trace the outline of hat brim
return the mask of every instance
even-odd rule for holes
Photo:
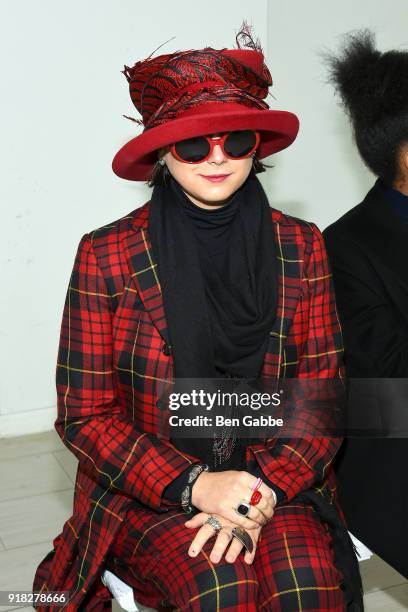
[[[296,115],[288,111],[257,109],[242,109],[242,105],[237,109],[226,108],[230,104],[220,104],[224,107],[218,111],[206,112],[190,115],[185,114],[181,117],[167,122],[150,129],[146,130],[126,143],[116,154],[112,163],[112,169],[116,175],[127,180],[140,181],[145,181],[149,179],[154,165],[157,161],[157,150],[171,143],[196,136],[212,133],[250,129],[259,130],[261,134],[261,140],[256,156],[261,159],[286,148],[295,140],[299,129],[299,121]]]

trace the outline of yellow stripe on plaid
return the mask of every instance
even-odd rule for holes
[[[181,513],[172,514],[171,516],[163,518],[163,519],[157,522],[152,525],[142,533],[140,537],[137,541],[133,550],[131,557],[132,560],[134,556],[137,550],[137,549],[145,536],[153,529],[167,522],[177,516],[185,516],[185,512],[179,512]]]
[[[61,363],[57,363],[57,367],[63,368],[69,371],[73,371],[82,373],[100,375],[105,375],[112,374],[113,370],[100,371],[83,369],[81,368],[75,368]]]
[[[158,286],[161,293],[162,293],[162,291],[160,283],[155,269],[157,266],[157,264],[153,264],[151,256],[150,251],[148,248],[145,233],[142,227],[141,231],[146,252],[147,252],[151,265],[150,267],[153,271],[155,278],[155,280]]]
[[[297,450],[290,446],[286,444],[283,444],[284,447],[291,451],[295,454],[304,462],[307,467],[311,470],[313,469],[302,455]]]
[[[136,332],[132,349],[131,363],[132,367],[132,417],[134,421],[135,413],[135,395],[134,374],[135,370],[134,369],[134,361],[135,349],[138,336],[141,318],[141,314],[140,314],[137,326],[137,328]]]
[[[315,354],[308,354],[306,353],[302,355],[303,357],[310,358],[314,358],[323,356],[337,353],[345,351],[344,350],[344,348],[338,348],[340,349],[336,349],[323,352]]]
[[[300,263],[304,261],[303,259],[290,259],[284,258],[280,256],[277,256],[277,259],[279,259],[285,262],[290,263]]]
[[[306,277],[302,278],[302,281],[311,281],[313,282],[326,279],[326,278],[330,278],[332,275],[332,273],[328,273],[328,274],[322,276],[316,277]]]
[[[169,379],[163,378],[142,374],[136,371],[137,370],[123,368],[118,366],[116,366],[115,370],[119,371],[129,373],[133,375],[133,373],[140,377],[141,378],[151,380],[175,384]]]
[[[110,298],[113,297],[117,297],[118,295],[122,295],[123,292],[119,292],[115,294],[108,294],[96,292],[93,292],[79,289],[75,287],[70,287],[70,291],[73,291],[80,294],[93,296]]]
[[[227,583],[215,588],[207,590],[192,598],[188,600],[188,604],[198,599],[215,591],[219,591],[222,589],[228,588],[235,585],[246,584],[255,584],[259,585],[258,581],[254,579],[247,579],[249,580],[232,581],[234,582]],[[185,606],[182,608],[175,608],[173,612],[181,612],[182,610],[186,610]],[[219,604],[217,608],[215,609],[219,612]]]
[[[336,586],[320,587],[312,587],[314,586],[306,587],[302,587],[298,589],[289,589],[275,593],[258,605],[259,609],[266,605],[274,598],[278,597],[282,595],[293,593],[299,591],[307,591],[311,590],[320,591],[330,591],[337,590],[340,588],[337,584]]]
[[[277,234],[280,256],[277,257],[281,260],[281,268],[282,298],[280,326],[279,337],[279,352],[278,359],[277,382],[281,375],[280,375],[282,356],[282,349],[283,327],[285,311],[285,268],[282,248],[280,232],[280,226],[277,222],[276,226]]]

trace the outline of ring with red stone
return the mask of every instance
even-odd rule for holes
[[[253,491],[250,501],[250,505],[257,505],[262,498],[262,493],[259,491]]]

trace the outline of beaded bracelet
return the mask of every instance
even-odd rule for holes
[[[183,509],[185,513],[190,513],[193,511],[194,507],[191,502],[192,494],[192,488],[194,483],[200,474],[204,471],[209,471],[209,466],[206,464],[196,464],[190,471],[187,483],[181,494],[181,504]]]

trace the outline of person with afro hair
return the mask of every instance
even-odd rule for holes
[[[331,267],[345,348],[345,364],[349,385],[349,433],[336,459],[339,493],[350,531],[366,545],[403,575],[408,578],[408,469],[408,434],[406,422],[408,417],[408,50],[379,51],[376,47],[374,34],[366,29],[347,33],[340,54],[326,53],[325,59],[329,69],[329,80],[334,86],[350,119],[356,146],[364,163],[375,176],[376,181],[363,200],[325,229],[323,233]]]

